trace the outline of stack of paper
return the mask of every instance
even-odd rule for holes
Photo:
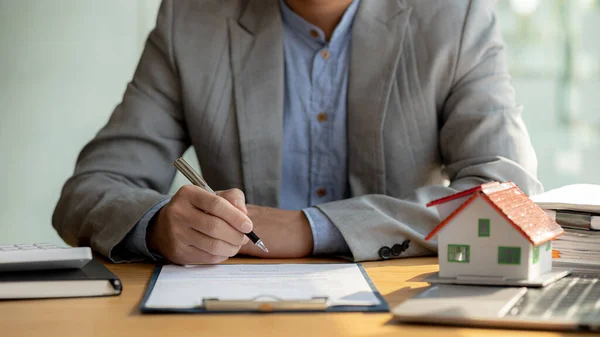
[[[565,234],[557,239],[553,244],[554,249],[553,256],[557,261],[588,263],[600,263],[600,185],[578,184],[562,187],[530,198],[546,211],[565,229]]]
[[[557,259],[578,262],[595,261],[600,263],[600,231],[596,231],[576,229],[565,227],[563,226],[565,234],[557,239],[554,243],[555,257]]]

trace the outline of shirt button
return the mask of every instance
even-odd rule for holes
[[[313,38],[317,38],[319,37],[319,33],[314,29],[313,28],[310,32],[310,34]]]
[[[321,51],[321,55],[323,59],[328,60],[330,58],[331,54],[329,50],[328,49],[324,49]]]
[[[326,122],[327,120],[327,114],[323,112],[322,112],[318,114],[317,118],[320,123]]]
[[[325,188],[319,188],[317,191],[317,196],[319,197],[323,197],[327,195],[327,192]]]

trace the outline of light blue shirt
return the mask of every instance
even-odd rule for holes
[[[350,195],[347,170],[347,117],[346,108],[352,24],[359,5],[359,0],[355,0],[347,10],[328,42],[323,31],[305,20],[288,7],[284,1],[280,0],[283,23],[283,39],[285,58],[285,87],[281,192],[280,197],[280,209],[303,209],[311,225],[314,242],[313,255],[348,253],[349,249],[340,232],[321,211],[311,206],[346,198]]]
[[[309,23],[290,9],[284,1],[280,0],[283,23],[283,39],[285,58],[285,88],[282,154],[282,171],[279,206],[283,209],[294,210],[303,210],[311,226],[314,244],[313,255],[332,254],[349,254],[349,249],[340,232],[322,212],[311,206],[346,198],[350,195],[347,170],[347,116],[346,107],[352,24],[361,0],[354,0],[345,13],[328,42],[322,29]],[[117,251],[130,251],[142,257],[160,258],[148,250],[146,243],[146,230],[151,219],[170,199],[166,199],[152,207],[125,238]]]

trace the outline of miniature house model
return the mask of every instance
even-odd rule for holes
[[[552,270],[552,240],[563,233],[563,229],[530,199],[513,182],[501,183],[496,182],[482,185],[432,202],[426,206],[436,206],[442,221],[425,239],[429,240],[437,234],[439,251],[440,278],[458,278],[465,277],[500,278],[522,280],[532,280]]]

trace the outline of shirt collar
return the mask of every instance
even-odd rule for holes
[[[320,28],[308,22],[296,13],[286,4],[285,0],[280,0],[282,17],[283,23],[301,37],[309,41],[316,41],[322,46],[329,45],[329,49],[334,52],[337,51],[337,47],[341,45],[344,38],[350,34],[353,22],[359,6],[360,0],[353,0],[335,29],[329,42],[326,41],[325,34]]]

